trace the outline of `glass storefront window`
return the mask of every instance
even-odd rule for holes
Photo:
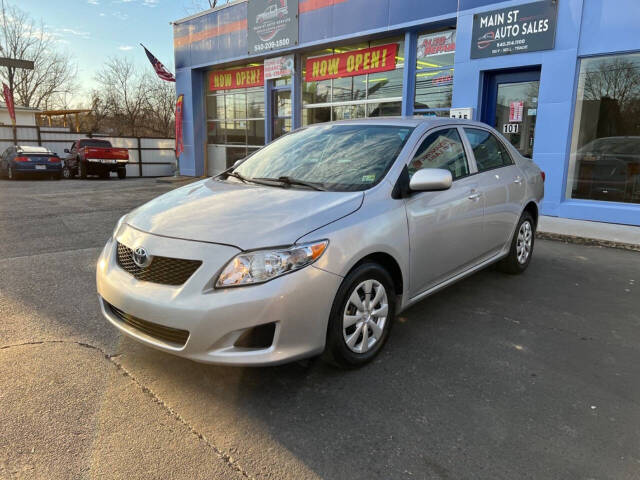
[[[416,73],[416,91],[414,108],[417,110],[422,110],[438,108],[450,108],[451,106],[453,87],[453,69],[441,70],[423,71]]]
[[[314,108],[305,108],[302,112],[302,123],[304,127],[311,124],[327,122],[331,120],[331,107],[318,107]]]
[[[640,112],[640,53],[588,58],[581,61],[575,112],[567,190],[567,197],[582,199],[631,203],[640,203],[640,123],[638,119]]]
[[[399,115],[401,111],[401,103],[403,86],[404,50],[404,38],[391,38],[345,46],[314,52],[303,58],[302,64],[306,66],[306,59],[337,54],[395,43],[397,47],[394,70],[354,76],[349,76],[310,82],[304,81],[303,71],[302,94],[303,100],[302,123],[304,125],[342,119],[361,118],[373,116]]]
[[[206,98],[207,133],[209,174],[218,172],[232,165],[237,159],[245,157],[248,153],[265,144],[265,112],[264,87],[240,88],[210,91],[207,85]]]
[[[439,115],[443,112],[448,115],[448,110],[432,110],[436,109],[450,109],[452,100],[453,82],[454,71],[453,67],[456,44],[456,29],[419,35],[416,68],[416,84],[414,108],[417,114],[433,113]]]

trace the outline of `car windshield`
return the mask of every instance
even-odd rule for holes
[[[413,127],[373,125],[318,125],[302,129],[282,137],[255,153],[233,171],[246,179],[289,179],[289,187],[294,181],[310,183],[327,190],[338,191],[355,191],[368,189],[378,183],[384,176],[395,160],[413,129]]]

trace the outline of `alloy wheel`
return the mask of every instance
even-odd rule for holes
[[[518,262],[522,265],[526,263],[530,255],[532,246],[533,234],[533,230],[530,222],[526,219],[521,225],[518,232],[516,247],[516,251]]]
[[[375,279],[362,281],[353,291],[346,304],[343,314],[343,337],[348,348],[355,353],[366,353],[381,339],[388,319],[388,300],[386,290],[382,284]]]

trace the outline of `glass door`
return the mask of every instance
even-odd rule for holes
[[[488,73],[486,79],[483,112],[483,121],[500,131],[523,156],[531,158],[533,154],[538,103],[538,96],[540,76],[540,69],[505,72]]]
[[[292,121],[291,87],[286,87],[284,88],[276,88],[273,92],[273,116],[272,120],[273,130],[273,140],[291,131]]]

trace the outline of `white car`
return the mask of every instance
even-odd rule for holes
[[[342,366],[359,366],[371,360],[383,347],[396,314],[442,288],[493,263],[508,273],[522,273],[531,261],[540,202],[543,196],[544,173],[529,159],[523,157],[496,130],[477,122],[428,118],[382,118],[329,123],[306,127],[277,139],[220,176],[182,187],[147,203],[121,219],[98,260],[97,287],[103,315],[126,335],[160,350],[202,362],[236,365],[261,365],[276,364],[324,353],[326,358]]]

